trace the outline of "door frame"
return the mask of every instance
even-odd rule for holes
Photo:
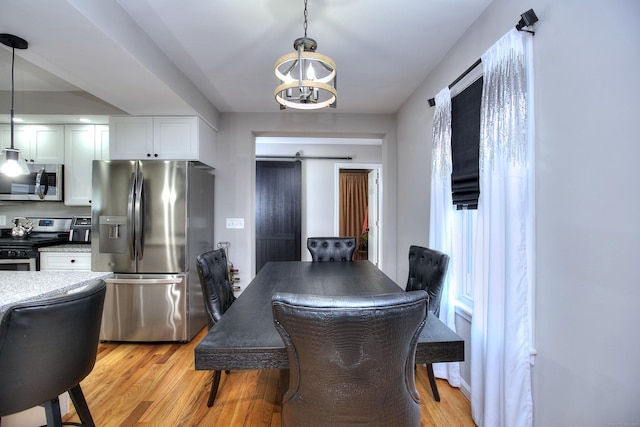
[[[379,179],[378,186],[380,190],[377,200],[378,222],[377,261],[376,265],[379,269],[382,264],[383,252],[381,249],[383,246],[383,226],[384,222],[383,217],[383,199],[384,195],[382,190],[383,186],[383,175],[382,164],[376,163],[334,163],[334,235],[339,236],[339,210],[340,196],[339,175],[341,170],[364,170],[368,171],[377,170]]]

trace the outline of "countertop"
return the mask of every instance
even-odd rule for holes
[[[4,312],[12,305],[21,302],[32,300],[38,300],[54,296],[88,284],[92,279],[109,277],[113,273],[105,272],[69,271],[3,271],[0,275],[0,313]]]
[[[39,252],[84,252],[91,253],[91,244],[81,243],[67,243],[63,244],[43,247],[38,248]]]

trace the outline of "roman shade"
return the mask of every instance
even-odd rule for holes
[[[453,204],[459,209],[477,209],[480,191],[479,184],[479,148],[480,126],[480,113],[483,79],[481,77],[451,100],[452,105],[451,120],[451,140],[452,166],[451,183]]]

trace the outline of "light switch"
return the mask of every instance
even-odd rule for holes
[[[226,228],[229,229],[244,229],[244,218],[226,218]]]

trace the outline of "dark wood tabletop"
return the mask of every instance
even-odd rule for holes
[[[287,369],[288,361],[284,344],[273,323],[271,297],[276,291],[322,295],[343,296],[370,295],[405,291],[369,261],[348,262],[268,262],[220,320],[207,334],[195,349],[195,370]],[[416,352],[416,363],[428,363],[458,361],[464,360],[464,341],[430,312],[426,324],[420,336]]]

